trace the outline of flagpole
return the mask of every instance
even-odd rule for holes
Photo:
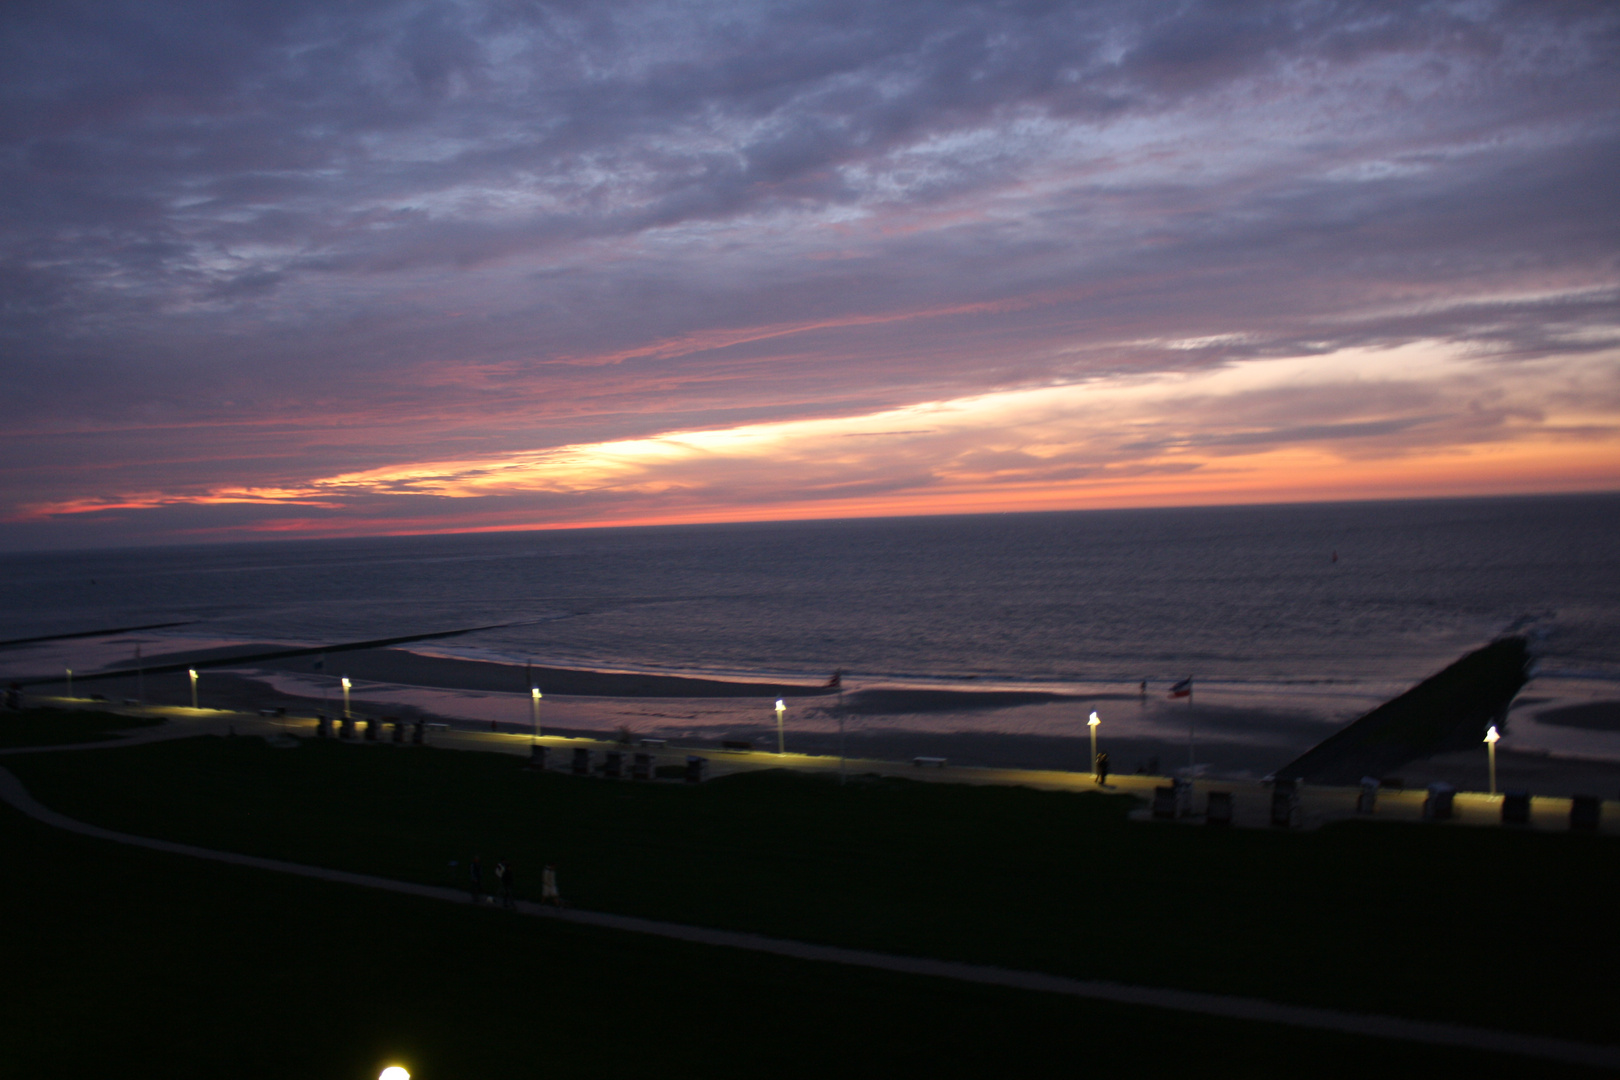
[[[845,731],[845,717],[842,685],[840,680],[838,692],[838,699],[840,762],[840,786],[846,782],[846,754]]]
[[[1193,712],[1193,684],[1189,678],[1188,689],[1189,723],[1189,779],[1196,766],[1195,741],[1195,716]]]

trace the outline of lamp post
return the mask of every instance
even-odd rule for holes
[[[785,705],[783,699],[777,699],[775,708],[778,730],[778,753],[781,754],[785,753],[784,731],[783,720],[784,722]]]
[[[198,709],[198,689],[197,684],[198,678],[198,674],[195,668],[188,669],[191,698],[191,706],[194,710]]]
[[[538,686],[531,686],[531,710],[533,734],[531,740],[531,768],[543,768],[545,750],[538,742],[540,734],[540,724],[539,713],[542,694]]]
[[[1500,735],[1495,725],[1490,725],[1484,739],[1488,752],[1489,774],[1489,793],[1494,796],[1497,792],[1496,773],[1496,744],[1500,739]]]
[[[67,688],[67,696],[69,699],[73,699],[72,678],[73,673],[71,668],[66,668]]]
[[[351,680],[346,675],[341,678],[341,685],[343,693],[344,704],[343,709],[343,718],[346,720],[350,718],[350,700]]]
[[[1097,763],[1098,759],[1097,742],[1097,729],[1100,723],[1097,711],[1091,711],[1088,723],[1090,733],[1091,755],[1094,776],[1097,776]]]

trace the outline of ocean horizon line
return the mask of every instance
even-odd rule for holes
[[[1620,498],[1619,487],[1554,491],[1372,497],[1352,499],[1301,499],[1273,501],[1206,502],[1135,505],[882,514],[775,517],[766,516],[654,522],[617,522],[504,525],[496,527],[419,530],[367,530],[315,535],[255,534],[184,540],[159,538],[142,543],[9,547],[0,531],[0,558],[105,553],[179,551],[237,546],[248,547],[441,538],[510,537],[528,534],[630,533],[663,530],[695,530],[727,527],[858,524],[1048,517],[1067,515],[1108,515],[1352,507],[1372,508],[1427,504],[1485,504],[1519,501]]]

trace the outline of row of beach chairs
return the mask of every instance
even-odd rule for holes
[[[1172,785],[1155,787],[1151,812],[1153,819],[1168,820],[1193,817],[1194,789],[1189,781],[1177,778]],[[1281,828],[1298,828],[1301,823],[1300,787],[1294,781],[1280,780],[1273,785],[1270,810],[1270,825]],[[1596,796],[1578,795],[1571,799],[1569,827],[1572,831],[1598,831],[1601,819],[1601,800]],[[1428,788],[1421,815],[1425,821],[1445,821],[1455,817],[1454,790],[1449,785],[1437,784]],[[1231,792],[1215,790],[1206,792],[1205,824],[1219,828],[1233,824],[1233,797]],[[1503,795],[1500,820],[1506,825],[1528,825],[1531,820],[1531,794],[1514,790]],[[1363,783],[1357,802],[1357,813],[1374,813],[1379,781],[1370,778]]]

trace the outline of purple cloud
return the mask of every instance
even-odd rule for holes
[[[0,15],[0,342],[9,411],[1,515],[41,501],[302,483],[356,470],[778,420],[847,416],[1023,387],[1436,340],[1481,351],[1505,366],[1587,354],[1598,371],[1615,348],[1620,216],[1611,188],[1620,162],[1620,16],[1608,5],[1326,3],[757,5],[434,3],[17,3]],[[1421,437],[1412,418],[1355,417],[1393,439]],[[1259,427],[1313,443],[1340,421]],[[1205,446],[1250,437],[1225,430],[1187,437]]]

